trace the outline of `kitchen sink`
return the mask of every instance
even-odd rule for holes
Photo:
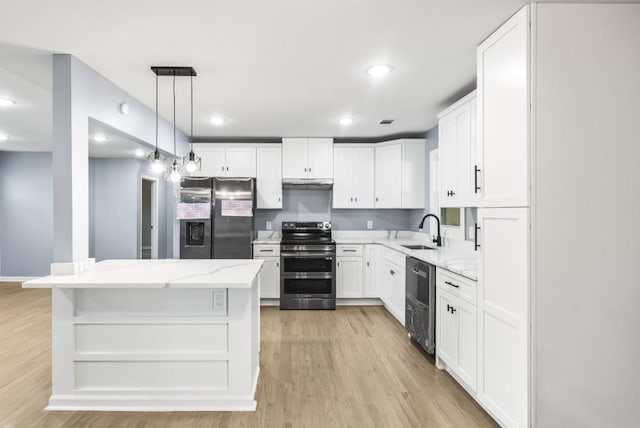
[[[403,247],[412,250],[434,250],[435,248],[422,245],[400,245]]]

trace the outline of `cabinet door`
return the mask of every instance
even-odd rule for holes
[[[375,208],[401,208],[402,184],[402,148],[400,143],[391,145],[378,147],[375,148]]]
[[[256,147],[228,147],[226,149],[226,165],[225,169],[227,177],[256,177]]]
[[[480,207],[529,206],[529,172],[528,153],[530,105],[529,88],[529,7],[524,7],[480,45],[477,50],[478,78],[478,138],[481,197]]]
[[[477,310],[475,306],[456,298],[456,312],[458,331],[458,348],[457,361],[455,367],[455,372],[459,377],[472,391],[476,391],[477,371],[477,356],[478,352],[477,343],[478,326],[477,319]]]
[[[354,154],[352,174],[353,174],[353,194],[354,200],[353,207],[362,209],[374,207],[374,147],[364,147],[362,148],[356,148],[352,149]]]
[[[308,141],[308,155],[307,153],[308,178],[325,178],[329,179],[333,178],[334,169],[333,140],[332,138],[309,138]]]
[[[357,149],[346,147],[336,147],[334,150],[334,171],[333,200],[332,204],[333,208],[352,208],[354,205],[354,188],[353,183],[354,173],[353,169],[354,161],[354,151]]]
[[[440,289],[437,289],[436,304],[437,311],[436,332],[437,353],[442,361],[446,363],[449,368],[454,369],[457,364],[458,356],[458,329],[457,318],[451,309],[456,309],[455,298]]]
[[[360,298],[363,296],[362,291],[362,257],[339,257],[336,259],[337,271],[336,297],[341,298]]]
[[[396,266],[395,274],[393,275],[394,279],[394,290],[393,294],[394,302],[394,306],[397,312],[397,317],[401,324],[405,326],[406,297],[406,286],[405,269],[404,267]]]
[[[221,146],[216,147],[214,144],[207,144],[205,145],[199,145],[196,152],[201,158],[201,175],[205,177],[222,177],[226,175],[225,166],[226,166],[225,153],[225,147]]]
[[[453,207],[454,205],[451,193],[456,186],[456,175],[457,171],[456,158],[456,123],[454,114],[450,114],[439,121],[439,142],[438,140],[440,155],[439,162],[440,178],[439,201],[440,207]]]
[[[377,245],[366,245],[364,255],[364,270],[363,293],[363,297],[380,298],[382,297],[379,287],[379,283],[381,282],[380,275],[381,271],[380,266],[381,262],[380,249]]]
[[[282,151],[281,147],[258,147],[256,152],[257,156],[257,163],[256,167],[257,177],[256,181],[257,191],[257,208],[262,209],[282,209]]]
[[[528,278],[529,242],[529,208],[479,208],[478,213],[478,243],[479,247],[478,270],[478,398],[504,425],[527,427],[528,403],[528,387],[529,325],[528,308],[529,282]]]
[[[308,168],[307,161],[307,138],[283,138],[282,145],[282,172],[283,178],[307,178],[307,172]]]
[[[280,273],[279,258],[275,257],[261,258],[257,257],[255,258],[264,260],[264,262],[260,274],[260,298],[279,298],[280,294]]]
[[[401,191],[401,208],[408,209],[420,209],[425,208],[426,161],[425,150],[425,140],[405,140],[402,144],[402,163],[401,168],[402,172]]]

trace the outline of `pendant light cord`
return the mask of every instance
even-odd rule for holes
[[[175,83],[176,81],[175,76],[176,78],[175,71],[174,70],[173,79],[173,137],[174,159],[174,164],[176,161],[175,162],[176,153],[176,88]]]
[[[191,113],[190,111],[191,117],[191,151],[193,151],[193,136],[194,138],[193,129],[193,74],[192,72],[190,77],[191,91]]]
[[[156,153],[158,150],[158,124],[159,120],[158,107],[158,98],[159,94],[158,87],[158,82],[159,78],[157,74],[156,75],[156,105],[155,103],[156,117],[155,132]]]

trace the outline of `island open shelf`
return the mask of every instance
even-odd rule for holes
[[[170,411],[246,411],[256,409],[255,394],[259,372],[260,321],[259,310],[259,272],[263,262],[259,260],[111,260],[94,264],[88,271],[73,275],[54,275],[26,282],[24,288],[52,288],[52,391],[47,410]]]

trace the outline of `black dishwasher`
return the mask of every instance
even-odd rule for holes
[[[410,337],[423,347],[428,354],[435,354],[435,291],[436,271],[434,266],[412,257],[407,257],[406,264],[406,300],[405,327]]]

